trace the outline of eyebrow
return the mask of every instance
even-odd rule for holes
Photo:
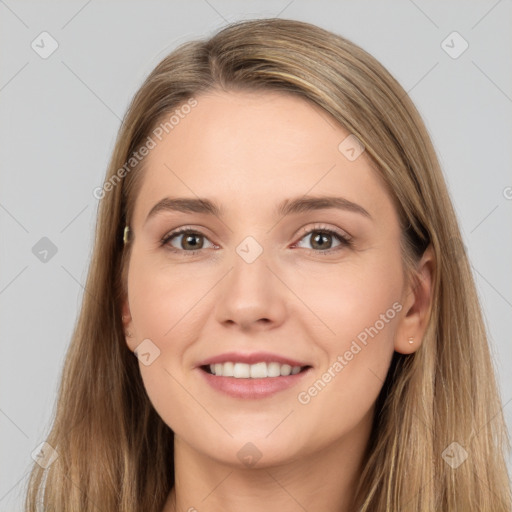
[[[368,211],[360,205],[342,197],[332,196],[304,196],[290,199],[286,199],[279,204],[275,212],[276,216],[285,216],[324,209],[337,209],[344,210],[360,214],[370,219],[373,219]],[[151,218],[161,212],[168,211],[173,211],[187,213],[198,213],[216,216],[220,218],[224,215],[224,209],[214,202],[206,198],[176,198],[166,197],[161,200],[152,207],[146,218],[145,223]]]

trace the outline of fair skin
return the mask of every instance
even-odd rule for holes
[[[322,110],[297,97],[275,92],[216,92],[197,96],[198,105],[151,151],[130,224],[133,244],[128,275],[128,299],[123,303],[124,324],[134,336],[125,338],[131,351],[148,338],[161,352],[150,365],[138,363],[147,393],[158,414],[174,432],[176,482],[162,512],[260,511],[264,502],[266,512],[326,511],[348,512],[361,469],[364,451],[369,439],[376,401],[394,352],[409,353],[419,349],[429,315],[433,261],[428,249],[416,268],[422,279],[417,287],[404,280],[399,241],[399,221],[393,203],[365,153],[351,162],[337,147],[350,133],[340,127]],[[207,358],[232,351],[247,353],[264,351],[306,362],[312,368],[296,384],[265,397],[239,398],[227,395],[209,385],[196,364]],[[274,210],[282,200],[306,196],[340,196],[362,207],[369,215],[347,209],[328,208],[277,216]],[[221,216],[192,212],[161,211],[146,221],[148,213],[160,199],[171,197],[208,198],[225,210]],[[250,235],[258,245],[241,245],[250,252],[261,246],[262,253],[249,264],[236,249]],[[377,330],[353,356],[344,357],[360,334],[372,326]],[[172,231],[186,225],[197,235],[178,235],[161,247],[160,240]],[[260,458],[250,467],[240,455],[252,450],[245,443],[254,445]],[[352,245],[344,246],[335,235],[323,234],[325,227],[351,237]],[[319,378],[328,383],[317,392],[307,392]],[[340,372],[332,368],[340,355],[346,364]],[[322,376],[330,369],[331,379]]]

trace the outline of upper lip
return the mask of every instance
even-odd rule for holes
[[[198,367],[212,364],[230,362],[237,362],[249,364],[255,364],[261,362],[277,362],[281,364],[287,364],[291,366],[309,366],[308,363],[298,361],[288,357],[266,352],[243,353],[235,352],[229,352],[208,358],[202,361],[197,365]]]

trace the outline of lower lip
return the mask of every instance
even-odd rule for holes
[[[313,369],[311,367],[295,375],[264,378],[240,378],[216,376],[205,371],[200,368],[197,369],[203,376],[209,385],[218,391],[235,398],[250,399],[264,398],[273,395],[278,392],[291,388],[296,385]]]

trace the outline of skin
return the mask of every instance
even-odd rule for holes
[[[376,400],[388,370],[393,352],[410,353],[419,348],[429,315],[433,262],[430,247],[416,267],[422,281],[415,287],[404,280],[399,241],[399,220],[391,200],[365,153],[351,162],[337,148],[348,134],[321,109],[297,97],[277,92],[215,92],[197,96],[198,105],[148,154],[146,172],[131,222],[133,244],[128,275],[128,296],[123,305],[124,324],[134,334],[125,340],[132,351],[148,337],[161,353],[148,367],[138,361],[147,394],[160,416],[174,432],[176,480],[163,511],[260,511],[263,497],[266,512],[291,512],[307,510],[349,511],[371,427]],[[208,386],[195,366],[203,359],[229,351],[268,351],[310,363],[313,373],[299,385],[266,398],[242,400],[224,395]],[[372,325],[398,301],[402,309],[306,404],[298,402],[298,393],[309,389],[349,348],[360,332]],[[371,219],[353,211],[326,209],[276,218],[273,210],[281,200],[306,195],[339,195],[366,208]],[[196,213],[162,212],[144,223],[153,205],[166,196],[214,199],[227,211],[223,218]],[[203,248],[192,257],[184,234],[161,246],[160,239],[182,225],[203,233],[191,243]],[[350,234],[354,246],[344,247],[334,236],[319,246],[317,233],[304,234],[321,226]],[[249,265],[235,250],[250,235],[262,246],[263,253]],[[248,467],[236,455],[250,441],[262,454],[255,466]],[[339,249],[329,254],[322,254],[328,247]],[[181,254],[172,253],[168,246],[181,250]]]

